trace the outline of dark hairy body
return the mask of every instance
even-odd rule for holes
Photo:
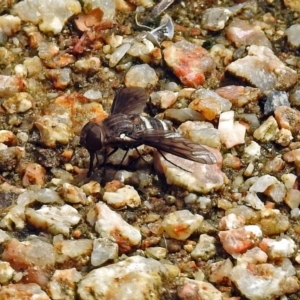
[[[212,164],[216,163],[216,158],[210,151],[201,145],[183,137],[166,121],[160,120],[155,118],[140,116],[148,99],[148,95],[144,89],[137,87],[123,88],[114,99],[111,111],[111,115],[101,122],[89,122],[83,127],[80,138],[80,144],[86,148],[90,154],[90,163],[88,175],[89,177],[92,171],[95,155],[98,151],[102,151],[105,159],[119,148],[126,150],[137,147],[143,144],[154,147],[159,151],[167,152],[183,158],[202,163],[208,164]],[[107,148],[114,149],[107,155]]]

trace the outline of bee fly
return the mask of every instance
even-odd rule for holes
[[[150,117],[145,117],[140,115],[144,108],[148,99],[148,95],[143,88],[135,87],[123,88],[114,98],[111,110],[111,115],[101,122],[89,122],[82,128],[80,139],[80,144],[87,149],[90,155],[90,161],[88,175],[90,177],[93,167],[96,152],[102,150],[104,153],[104,161],[119,148],[126,150],[137,147],[143,144],[156,148],[162,155],[161,151],[167,152],[186,159],[197,162],[207,164],[212,164],[216,163],[216,159],[214,155],[203,146],[181,136],[171,125],[164,121]],[[107,155],[107,148],[114,149]]]

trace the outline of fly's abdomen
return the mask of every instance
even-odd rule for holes
[[[141,117],[140,118],[143,123],[145,129],[148,130],[157,130],[162,131],[160,130],[169,131],[174,131],[174,128],[173,128],[171,123],[158,119],[150,117],[139,116]]]

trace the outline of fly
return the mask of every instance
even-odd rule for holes
[[[207,149],[201,145],[183,137],[169,124],[165,121],[150,117],[146,117],[141,115],[148,99],[148,95],[144,89],[139,87],[130,87],[120,90],[114,99],[111,110],[111,114],[104,120],[100,122],[89,122],[82,128],[80,139],[80,144],[87,149],[90,155],[90,161],[88,175],[90,178],[93,168],[95,156],[98,151],[102,151],[104,155],[104,162],[113,153],[119,149],[127,150],[135,148],[143,144],[156,148],[162,155],[161,151],[167,152],[180,157],[193,161],[206,164],[216,164],[216,157]],[[108,148],[114,149],[107,155]]]

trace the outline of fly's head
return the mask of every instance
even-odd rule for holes
[[[86,148],[90,153],[94,153],[97,151],[102,149],[103,144],[102,139],[103,141],[103,132],[102,127],[100,123],[88,122],[82,129],[80,137],[80,145]]]

